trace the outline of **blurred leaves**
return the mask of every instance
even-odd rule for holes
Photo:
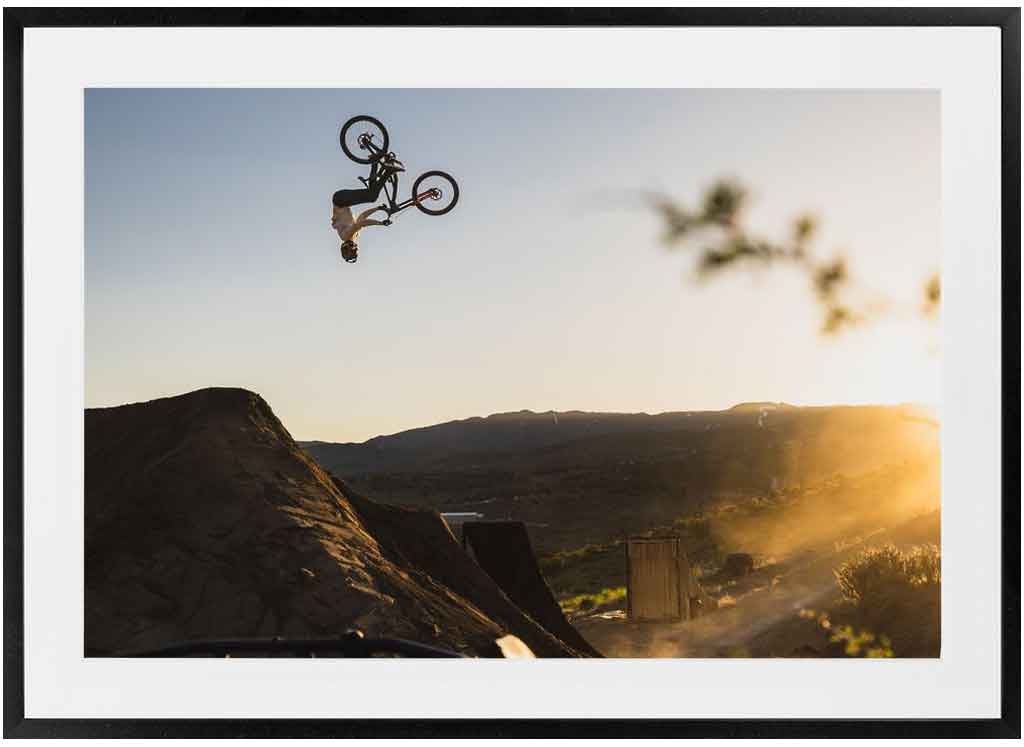
[[[834,297],[839,287],[847,280],[848,276],[845,259],[840,257],[832,261],[814,268],[814,283],[819,297],[824,301],[828,301]]]
[[[844,306],[834,305],[827,308],[822,327],[822,333],[829,335],[834,334],[845,328],[863,320],[862,316],[856,314]]]
[[[817,229],[817,219],[811,215],[804,215],[797,219],[794,225],[794,239],[796,243],[803,244],[812,239]]]
[[[766,262],[772,258],[777,250],[769,244],[763,242],[759,243],[752,242],[744,236],[729,237],[722,245],[708,247],[702,254],[698,268],[699,273],[703,276],[707,276],[740,260],[751,259],[758,259]]]
[[[672,248],[690,244],[699,239],[702,246],[696,265],[697,279],[708,279],[734,267],[788,265],[805,274],[816,299],[822,308],[821,332],[826,335],[834,335],[869,318],[878,308],[856,307],[846,298],[852,275],[845,257],[840,254],[829,260],[818,259],[809,249],[819,230],[819,220],[814,214],[803,214],[794,219],[789,239],[776,241],[753,235],[741,220],[749,192],[734,180],[721,179],[705,192],[698,209],[690,209],[662,195],[648,195],[649,204],[663,219],[665,226],[663,241]],[[924,313],[935,314],[940,302],[940,279],[936,273],[925,286]]]
[[[703,201],[702,216],[705,221],[725,227],[734,227],[738,221],[738,216],[746,197],[746,191],[740,186],[733,182],[722,180],[713,185],[706,193]]]

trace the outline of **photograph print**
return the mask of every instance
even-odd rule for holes
[[[935,658],[941,655],[941,269],[940,94],[933,90],[88,88],[84,92],[85,199],[84,652],[86,657]]]

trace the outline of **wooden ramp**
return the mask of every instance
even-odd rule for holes
[[[566,619],[541,573],[524,524],[516,521],[468,522],[462,525],[463,544],[472,554],[477,562],[517,607],[561,641],[577,651],[594,656],[601,656]]]

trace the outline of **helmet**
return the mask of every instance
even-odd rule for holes
[[[346,240],[341,244],[340,251],[344,260],[349,263],[353,263],[357,261],[358,247],[354,241]]]

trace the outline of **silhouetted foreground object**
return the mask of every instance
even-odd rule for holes
[[[665,222],[664,243],[673,248],[698,239],[702,244],[697,266],[697,276],[702,279],[718,274],[725,269],[742,265],[788,264],[806,274],[814,294],[824,311],[822,332],[831,335],[889,309],[890,304],[874,298],[854,302],[847,297],[852,282],[847,260],[841,253],[828,260],[815,256],[811,249],[819,220],[812,214],[801,215],[793,221],[790,237],[770,240],[753,234],[741,221],[748,193],[744,187],[730,180],[719,180],[707,190],[700,205],[695,208],[688,208],[662,195],[648,195],[648,201]],[[920,312],[933,316],[938,310],[941,295],[939,274],[935,273],[926,281],[922,294]]]
[[[207,639],[181,642],[151,649],[133,650],[113,653],[117,657],[146,658],[175,658],[179,657],[200,658],[473,658],[445,648],[397,638],[366,638],[361,631],[355,630],[340,636],[325,638],[282,638]],[[494,649],[496,657],[513,659],[536,658],[528,646],[515,636],[508,634],[494,641]]]
[[[117,652],[115,656],[139,658],[209,657],[226,658],[232,657],[247,658],[273,657],[278,658],[370,658],[384,656],[392,656],[406,658],[465,658],[464,655],[443,648],[397,638],[367,638],[359,631],[351,631],[343,635],[329,638],[281,638],[213,639],[190,641],[149,649],[121,652]]]
[[[85,647],[87,655],[153,648],[199,639],[326,638],[359,628],[369,637],[403,638],[473,656],[499,656],[494,641],[510,633],[519,637],[538,657],[579,655],[520,611],[461,549],[436,513],[385,507],[351,494],[299,448],[262,398],[243,389],[204,389],[186,395],[119,407],[85,411]]]
[[[594,656],[601,656],[568,622],[541,573],[524,524],[516,521],[498,522],[468,522],[462,525],[463,543],[472,553],[477,562],[519,608],[568,645],[580,652]]]

